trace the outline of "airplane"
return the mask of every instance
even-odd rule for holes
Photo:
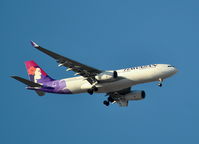
[[[13,78],[25,84],[28,90],[34,90],[39,96],[43,96],[47,93],[66,94],[73,94],[88,93],[91,95],[94,93],[106,93],[107,99],[103,101],[103,105],[108,106],[111,104],[116,103],[120,106],[124,107],[128,106],[128,102],[135,100],[140,100],[144,99],[146,94],[144,90],[131,90],[131,87],[140,84],[158,81],[158,86],[162,87],[163,80],[177,73],[178,69],[173,66],[169,64],[153,64],[142,66],[128,68],[117,70],[108,70],[106,71],[97,69],[78,62],[68,58],[46,49],[31,41],[32,46],[38,50],[48,55],[56,60],[59,66],[63,66],[67,68],[66,72],[67,71],[73,71],[76,73],[73,75],[79,75],[79,76],[57,80],[51,77],[41,68],[33,61],[26,61],[25,64],[28,74],[30,80],[25,79],[18,76],[10,76]]]

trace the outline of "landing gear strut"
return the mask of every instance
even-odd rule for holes
[[[113,98],[109,96],[108,99],[109,102],[113,103],[114,101],[114,99]]]
[[[159,83],[157,84],[159,87],[163,87],[162,86],[163,79],[159,78]]]
[[[88,89],[87,92],[91,95],[92,95],[94,91],[92,89]]]

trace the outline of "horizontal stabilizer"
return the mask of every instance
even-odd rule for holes
[[[16,76],[10,76],[15,79],[16,79],[16,80],[21,82],[31,87],[41,87],[43,86],[37,83],[35,83],[26,79]]]

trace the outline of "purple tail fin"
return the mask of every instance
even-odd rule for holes
[[[49,76],[48,76],[46,72],[42,71],[44,70],[38,66],[34,61],[26,61],[25,63],[26,67],[30,80],[36,83],[42,83],[47,82],[55,80],[53,79]]]

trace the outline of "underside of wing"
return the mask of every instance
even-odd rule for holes
[[[80,75],[84,77],[91,78],[102,72],[102,71],[91,67],[78,62],[68,58],[60,55],[58,54],[41,47],[42,46],[37,45],[35,42],[31,41],[31,44],[37,49],[53,58],[59,63],[59,66],[64,66],[68,68],[67,70],[71,70],[75,72],[76,72],[77,75]],[[92,79],[88,79],[88,81],[92,81]]]
[[[131,92],[131,87],[118,91],[108,93],[107,95],[109,95],[109,99],[108,97],[109,102],[114,103],[120,104],[118,105],[122,107],[127,107],[128,105],[128,100],[125,99],[125,95]]]

